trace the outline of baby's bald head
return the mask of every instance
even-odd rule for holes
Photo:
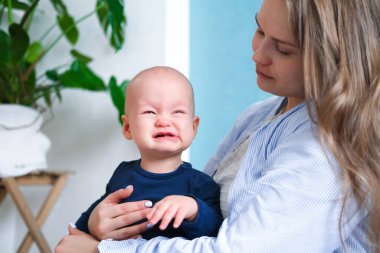
[[[194,94],[192,86],[188,79],[180,72],[173,68],[165,66],[156,66],[144,70],[138,73],[130,82],[126,89],[125,100],[125,112],[127,115],[129,110],[133,105],[139,99],[141,94],[145,92],[149,92],[150,89],[162,89],[169,93],[173,92],[172,89],[173,85],[182,86],[179,88],[187,92],[189,97],[192,109],[193,115],[195,110],[194,101]],[[178,94],[173,94],[171,95],[175,96]]]

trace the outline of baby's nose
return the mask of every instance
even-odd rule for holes
[[[171,122],[169,118],[161,115],[157,118],[156,122],[156,126],[161,127],[170,126],[171,124]]]

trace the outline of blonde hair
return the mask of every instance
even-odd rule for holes
[[[373,247],[374,252],[380,252],[380,104],[380,0],[287,0],[290,26],[299,45],[303,56],[305,88],[305,98],[308,105],[310,115],[318,124],[322,144],[330,150],[341,167],[343,175],[343,186],[344,195],[340,223],[342,228],[342,218],[348,199],[353,195],[362,208],[367,208],[369,219],[368,240]],[[313,110],[309,109],[312,102]]]

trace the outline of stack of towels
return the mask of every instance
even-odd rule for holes
[[[42,114],[35,110],[29,107],[18,105],[12,105],[2,104],[0,107],[0,178],[23,175],[35,170],[45,169],[47,167],[46,158],[47,151],[50,147],[50,141],[40,130],[43,120]]]

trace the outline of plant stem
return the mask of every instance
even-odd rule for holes
[[[35,0],[32,4],[24,14],[20,23],[20,24],[23,28],[25,24],[33,10],[35,9],[39,1],[40,0]]]
[[[69,65],[69,63],[64,63],[66,64],[62,64],[58,66],[53,68],[53,69],[57,70],[61,68],[63,68]],[[35,79],[38,80],[42,80],[40,79],[46,76],[44,72],[43,74],[42,74]]]
[[[47,30],[41,37],[39,40],[39,41],[43,41],[44,38],[47,37],[48,34],[57,26],[55,22],[54,24],[50,26]]]
[[[5,3],[5,0],[1,0],[0,4],[2,7],[0,11],[0,26],[1,24],[1,20],[2,20],[5,8],[4,1]]]
[[[59,41],[64,35],[65,34],[75,27],[75,25],[80,24],[80,23],[88,18],[98,11],[98,9],[101,7],[99,6],[94,10],[78,19],[75,23],[76,24],[71,26],[64,31],[48,46],[46,50],[42,52],[34,62],[29,67],[23,75],[22,74],[21,80],[26,80],[35,67],[38,62],[42,59],[44,55],[48,53]],[[49,33],[52,29],[49,28]],[[40,1],[38,0],[34,1],[36,2]],[[10,1],[12,0],[7,0]]]
[[[13,22],[13,17],[12,4],[12,0],[8,0],[8,18],[9,24],[12,24]]]

